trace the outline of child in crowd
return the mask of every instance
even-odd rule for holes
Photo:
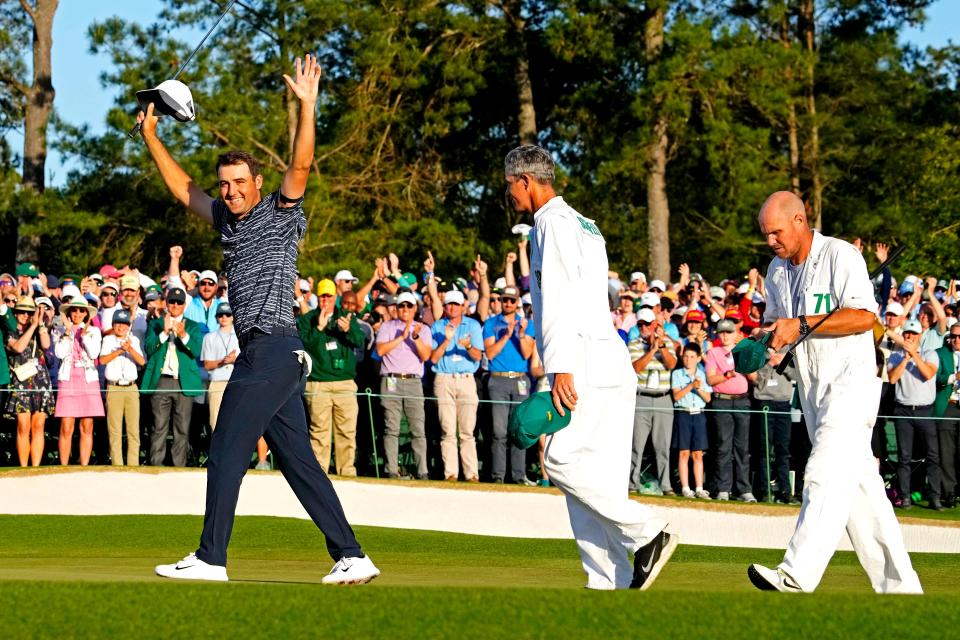
[[[703,410],[710,401],[712,389],[707,383],[704,371],[700,368],[701,348],[697,343],[690,341],[683,347],[681,359],[682,366],[673,370],[671,374],[671,388],[675,411],[675,417],[672,441],[672,447],[678,449],[678,464],[683,497],[710,499],[710,494],[703,488],[703,451],[707,449],[707,424]],[[691,490],[689,484],[689,461],[692,456],[696,490]]]

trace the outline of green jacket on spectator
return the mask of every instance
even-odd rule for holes
[[[184,318],[185,328],[189,339],[185,345],[178,336],[174,338],[179,369],[179,384],[184,395],[190,397],[202,395],[204,387],[197,362],[202,347],[203,337],[203,328],[197,322]],[[156,390],[163,366],[165,353],[162,349],[167,343],[161,343],[159,336],[164,332],[164,318],[160,317],[150,321],[147,328],[144,347],[148,361],[145,367],[141,392],[150,393]]]
[[[4,315],[0,317],[0,339],[3,343],[0,349],[0,386],[8,386],[11,380],[9,363],[6,351],[7,342],[16,329],[16,321],[13,314],[9,308]]]
[[[939,359],[939,363],[935,379],[937,392],[934,404],[934,417],[943,417],[953,389],[953,385],[949,384],[948,380],[950,376],[956,373],[953,350],[952,352],[946,344],[944,346],[936,350]]]
[[[356,374],[356,357],[353,350],[364,345],[365,337],[355,316],[351,317],[348,331],[342,331],[336,322],[346,315],[341,309],[335,309],[324,330],[320,331],[317,326],[319,313],[319,309],[314,309],[297,319],[298,331],[305,348],[313,361],[311,372],[308,379],[315,382],[330,382],[354,379]]]

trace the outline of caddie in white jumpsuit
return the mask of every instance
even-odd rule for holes
[[[907,553],[901,532],[871,450],[871,436],[880,401],[881,381],[877,374],[871,326],[878,308],[862,255],[850,244],[809,229],[802,201],[790,192],[773,193],[761,209],[759,223],[768,244],[777,255],[768,268],[766,283],[768,294],[764,321],[772,324],[774,349],[795,341],[834,308],[841,308],[794,350],[801,404],[812,446],[806,469],[802,505],[797,525],[781,564],[775,570],[752,564],[747,574],[760,589],[810,592],[816,589],[842,535],[846,531],[876,593],[923,593]]]
[[[663,532],[668,522],[655,517],[651,508],[629,499],[628,494],[636,383],[628,352],[610,320],[607,292],[608,265],[604,239],[594,222],[580,215],[552,190],[553,163],[546,151],[533,145],[514,149],[506,158],[507,197],[518,211],[535,212],[531,241],[531,290],[538,347],[558,408],[575,406],[570,425],[548,438],[544,461],[551,481],[565,493],[569,515],[590,589],[648,588],[677,545],[677,536]]]

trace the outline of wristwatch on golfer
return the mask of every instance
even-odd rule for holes
[[[799,323],[799,332],[801,336],[808,334],[810,331],[810,327],[805,316],[803,315],[798,315]]]

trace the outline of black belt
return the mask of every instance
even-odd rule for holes
[[[123,386],[121,387],[130,386],[136,383],[132,382],[120,382],[108,381],[108,385],[117,386]]]
[[[908,404],[897,402],[895,402],[895,405],[914,410],[926,408],[929,408],[933,406],[932,404]]]
[[[657,398],[665,396],[669,394],[671,390],[667,390],[660,393],[648,393],[641,391],[640,395],[647,397]]]
[[[179,377],[171,374],[163,374],[162,372],[161,377],[165,378],[176,379]]]
[[[296,327],[272,327],[269,331],[256,327],[238,336],[238,342],[242,349],[247,344],[254,339],[267,336],[282,337],[299,337],[299,333]]]

